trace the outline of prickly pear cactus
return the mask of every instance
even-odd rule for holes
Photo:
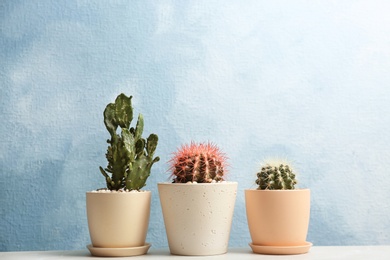
[[[144,123],[142,114],[139,114],[135,128],[130,126],[133,119],[133,109],[131,101],[132,96],[128,97],[122,93],[116,98],[115,103],[111,103],[107,105],[104,111],[104,123],[111,137],[107,142],[109,145],[107,149],[106,157],[108,161],[108,166],[104,169],[100,166],[100,170],[106,180],[107,188],[111,190],[127,189],[128,190],[139,190],[144,187],[147,179],[149,177],[152,166],[155,162],[159,161],[159,157],[153,158],[158,142],[158,136],[152,133],[146,140],[142,138]],[[120,130],[120,136],[117,132],[119,126]]]
[[[257,177],[256,184],[259,185],[257,189],[262,190],[282,190],[295,189],[295,184],[297,184],[297,180],[295,179],[295,175],[292,170],[291,167],[286,164],[277,164],[273,165],[267,164],[262,167],[260,172],[257,173]]]
[[[174,155],[170,161],[171,166],[170,169],[172,173],[173,183],[184,183],[188,182],[209,183],[215,181],[223,181],[226,167],[226,156],[220,151],[218,147],[210,143],[196,143],[192,142],[191,144],[182,146]]]

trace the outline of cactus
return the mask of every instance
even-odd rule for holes
[[[118,190],[123,189],[130,190],[139,190],[144,187],[147,179],[149,177],[152,166],[155,162],[159,161],[159,157],[153,158],[158,142],[158,136],[155,134],[150,134],[146,140],[142,138],[144,123],[142,114],[139,114],[135,128],[130,126],[133,119],[133,109],[131,101],[132,96],[128,97],[122,93],[116,97],[115,103],[111,103],[107,105],[104,111],[104,122],[107,129],[111,136],[111,139],[107,140],[108,145],[106,156],[108,163],[107,168],[98,167],[106,180],[108,190]],[[119,126],[121,130],[121,135],[116,132]]]
[[[182,145],[174,155],[170,161],[170,171],[172,171],[173,183],[184,183],[189,182],[206,183],[223,181],[226,167],[226,157],[215,144],[207,143],[197,143],[191,142],[191,144]]]
[[[295,189],[295,184],[297,184],[297,181],[291,167],[289,165],[281,163],[276,164],[267,164],[261,168],[261,171],[257,173],[257,177],[256,184],[260,186],[256,189],[263,190],[288,190]]]

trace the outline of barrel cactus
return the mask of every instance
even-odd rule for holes
[[[295,174],[292,169],[288,164],[280,163],[268,163],[260,168],[262,169],[257,174],[256,184],[259,185],[257,189],[262,190],[290,190],[295,189],[295,185],[297,184],[297,180],[295,178]]]
[[[217,146],[209,142],[207,143],[198,143],[192,142],[189,144],[182,145],[173,156],[170,162],[170,170],[172,173],[173,183],[185,183],[190,182],[207,183],[223,181],[226,170],[226,157]]]
[[[143,115],[139,114],[135,128],[130,126],[133,119],[133,109],[131,101],[132,96],[128,97],[123,93],[118,95],[114,103],[109,103],[104,110],[104,123],[111,137],[107,142],[109,144],[106,155],[108,162],[108,166],[104,169],[100,166],[100,170],[106,180],[108,190],[119,190],[123,189],[130,190],[139,190],[144,187],[147,179],[149,177],[152,166],[155,162],[159,161],[159,157],[153,157],[158,143],[158,135],[152,134],[145,140],[142,136],[144,125]],[[120,135],[117,133],[118,127],[120,130]]]

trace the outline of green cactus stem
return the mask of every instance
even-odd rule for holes
[[[158,142],[158,136],[152,133],[146,140],[142,138],[144,123],[143,114],[139,114],[136,127],[130,127],[133,119],[133,109],[131,101],[132,96],[128,97],[122,93],[116,98],[115,103],[111,103],[107,105],[103,113],[105,126],[112,137],[107,141],[108,145],[106,156],[108,163],[106,168],[99,167],[100,171],[106,180],[107,188],[111,190],[127,189],[128,190],[139,190],[146,185],[146,181],[150,174],[151,169],[154,163],[159,161],[159,157],[153,158]],[[120,127],[120,135],[116,132]]]
[[[257,173],[257,177],[256,184],[259,185],[257,189],[262,190],[288,190],[295,189],[295,184],[297,184],[297,180],[295,179],[295,175],[292,170],[291,167],[286,164],[279,164],[273,165],[267,164],[262,167],[260,172]]]

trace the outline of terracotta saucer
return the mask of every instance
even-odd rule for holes
[[[305,243],[305,244],[297,246],[265,246],[253,245],[252,243],[248,243],[254,253],[262,254],[281,255],[285,255],[302,254],[307,253],[312,245],[312,243],[308,242]]]
[[[109,248],[93,247],[92,244],[88,245],[87,247],[91,253],[91,254],[95,256],[112,257],[117,257],[134,256],[146,254],[151,245],[150,243],[147,243],[143,246],[136,247],[120,248]]]

